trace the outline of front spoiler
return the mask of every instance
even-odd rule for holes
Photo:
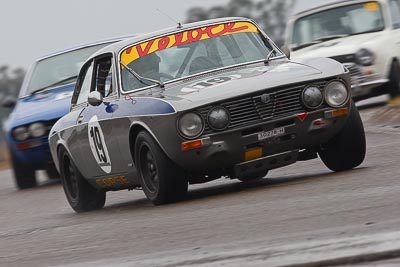
[[[296,162],[299,154],[298,150],[291,151],[282,153],[253,160],[237,164],[234,168],[235,177],[241,177],[259,173],[265,170],[270,170],[286,166],[292,164]]]

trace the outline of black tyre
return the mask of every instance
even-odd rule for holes
[[[134,153],[135,161],[139,177],[140,177],[143,190],[146,196],[153,204],[158,205],[181,200],[186,196],[188,189],[188,183],[185,177],[184,171],[171,161],[165,154],[153,138],[146,132],[142,131],[138,135],[135,142]]]
[[[49,179],[53,180],[55,179],[59,179],[60,177],[60,176],[55,166],[53,165],[50,166],[46,169],[46,173]]]
[[[72,160],[70,156],[65,149],[61,149],[59,155],[60,170],[61,174],[61,179],[63,186],[65,194],[70,205],[76,212],[83,212],[95,210],[100,209],[104,206],[106,198],[106,193],[103,191],[98,191],[87,182],[82,175]]]
[[[398,61],[394,61],[392,64],[392,65],[389,78],[390,80],[389,87],[390,85],[389,91],[391,96],[394,97],[400,95],[400,64]]]
[[[11,153],[11,158],[13,169],[16,186],[20,189],[25,189],[32,188],[37,186],[35,171],[31,166],[24,164],[21,162]]]
[[[342,130],[326,144],[322,145],[319,154],[320,157],[326,166],[333,171],[345,171],[359,166],[364,160],[366,152],[366,144],[364,128],[359,112],[352,101],[351,109],[349,117]]]
[[[263,171],[265,172],[256,173],[251,175],[238,177],[238,181],[239,180],[243,182],[247,182],[263,179],[268,173],[268,171]]]

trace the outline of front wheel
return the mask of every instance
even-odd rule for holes
[[[36,187],[37,185],[35,170],[30,166],[24,164],[20,161],[11,153],[11,158],[13,169],[14,174],[15,182],[19,190],[20,189],[26,189]]]
[[[61,179],[63,186],[65,194],[70,205],[76,212],[83,212],[95,210],[100,209],[104,206],[106,198],[106,193],[103,191],[98,191],[87,182],[82,175],[72,160],[70,156],[65,149],[61,149],[59,154],[60,172]]]
[[[350,114],[347,121],[342,129],[338,134],[325,144],[321,145],[320,151],[318,152],[320,157],[324,163],[330,170],[338,172],[352,169],[360,165],[364,160],[366,152],[366,144],[364,128],[359,112],[353,102],[352,102]]]
[[[389,79],[390,79],[389,87],[390,86],[389,90],[391,97],[395,97],[399,95],[400,95],[400,63],[397,61],[393,61],[391,68]]]
[[[188,183],[185,177],[184,171],[170,160],[153,138],[146,132],[142,131],[138,135],[135,142],[134,153],[135,162],[137,167],[139,177],[140,177],[143,190],[146,196],[153,204],[158,205],[172,202],[180,200],[186,196],[188,189]]]

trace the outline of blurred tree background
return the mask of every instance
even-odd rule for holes
[[[230,0],[229,4],[222,6],[215,6],[208,9],[200,7],[194,7],[188,10],[186,22],[193,22],[208,19],[231,16],[237,16],[250,18],[255,20],[259,25],[271,38],[279,46],[283,45],[284,41],[284,36],[287,19],[294,4],[294,0]]]
[[[11,97],[13,98],[17,98],[22,83],[25,75],[25,69],[19,68],[11,69],[8,65],[0,66],[0,104],[7,98]],[[7,117],[11,110],[8,108],[4,108],[0,107],[0,124]]]
[[[12,110],[11,108],[7,108],[1,107],[1,105],[6,98],[12,98],[16,99],[17,97],[25,75],[25,70],[22,68],[16,68],[12,69],[7,65],[0,66],[0,127],[2,127],[4,121]],[[3,167],[5,160],[8,159],[8,155],[4,138],[4,133],[0,128],[0,167]]]

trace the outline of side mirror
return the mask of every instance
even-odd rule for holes
[[[288,46],[285,45],[281,47],[282,52],[285,54],[288,59],[290,59],[290,51],[288,47]]]
[[[14,108],[16,104],[16,99],[14,97],[8,96],[7,97],[6,96],[2,102],[1,101],[1,106],[7,108]]]
[[[96,91],[93,91],[89,94],[88,99],[88,103],[93,106],[98,106],[103,103],[103,97],[100,93]]]

